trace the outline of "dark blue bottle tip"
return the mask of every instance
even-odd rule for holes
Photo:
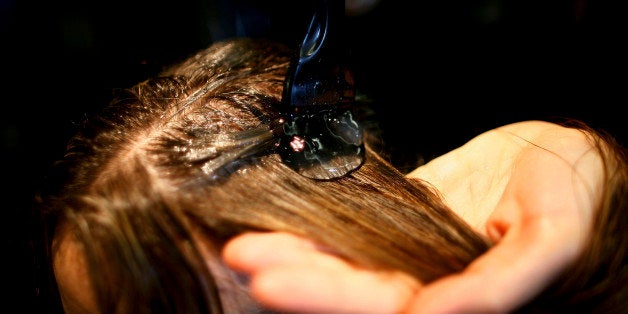
[[[365,154],[363,132],[351,108],[332,108],[319,111],[294,115],[285,118],[283,125],[283,134],[279,143],[279,153],[284,162],[298,173],[309,178],[321,180],[329,180],[344,176],[359,168],[364,161]]]

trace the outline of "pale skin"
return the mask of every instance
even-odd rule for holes
[[[426,285],[401,272],[379,272],[359,268],[333,255],[327,250],[319,250],[314,242],[285,233],[247,233],[231,240],[222,252],[224,261],[235,270],[249,274],[253,298],[267,307],[278,310],[298,312],[371,313],[507,312],[529,299],[542,288],[579,253],[590,232],[590,224],[601,193],[603,169],[601,159],[584,134],[579,131],[540,121],[526,121],[491,130],[473,139],[466,144],[412,171],[406,176],[427,181],[440,191],[448,205],[472,226],[494,242],[495,246],[460,273],[443,278]],[[67,313],[91,312],[95,306],[86,276],[80,247],[63,232],[53,266]]]
[[[223,258],[233,269],[250,274],[254,298],[272,309],[301,312],[367,313],[429,313],[508,312],[531,298],[552,280],[581,250],[590,232],[590,224],[601,195],[603,166],[600,157],[582,132],[542,121],[527,121],[508,125],[483,133],[460,147],[412,171],[407,177],[426,180],[440,191],[448,205],[472,226],[492,240],[495,246],[458,274],[448,276],[425,285],[400,272],[380,272],[358,268],[328,252],[320,250],[310,241],[285,233],[249,233],[233,239],[223,251]]]

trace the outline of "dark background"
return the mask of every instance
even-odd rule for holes
[[[404,1],[382,0],[370,10],[349,17],[350,33],[349,41],[356,66],[355,72],[357,89],[373,98],[373,108],[379,118],[384,139],[389,145],[392,161],[401,167],[410,167],[455,148],[479,133],[506,123],[527,119],[577,118],[613,133],[624,145],[628,139],[625,124],[628,99],[626,57],[626,1],[590,0],[460,0]],[[2,114],[0,120],[3,213],[2,218],[4,307],[16,306],[19,313],[38,311],[32,268],[30,210],[32,194],[52,161],[61,156],[65,143],[79,121],[108,103],[114,89],[127,87],[157,73],[163,66],[180,60],[214,41],[235,36],[270,37],[295,45],[307,26],[311,1],[265,0],[254,1],[182,0],[166,2],[142,0],[52,1],[0,0]]]

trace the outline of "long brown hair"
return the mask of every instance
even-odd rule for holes
[[[604,165],[604,176],[601,201],[594,210],[596,213],[588,242],[579,257],[567,268],[542,292],[533,300],[521,307],[520,312],[542,313],[573,312],[602,313],[625,313],[628,309],[628,235],[626,231],[628,226],[628,151],[618,143],[612,135],[602,130],[596,130],[580,121],[567,119],[559,122],[564,126],[578,129],[587,134],[592,145],[602,157]]]
[[[142,82],[119,95],[101,115],[91,118],[70,142],[65,155],[56,165],[50,182],[53,189],[39,196],[49,262],[54,258],[57,238],[61,232],[69,232],[83,248],[100,312],[165,313],[190,313],[250,311],[250,307],[239,305],[237,299],[246,289],[244,283],[235,279],[226,283],[222,280],[231,271],[220,263],[219,252],[223,243],[232,236],[248,230],[281,230],[303,235],[328,247],[349,260],[367,267],[402,270],[426,283],[462,269],[489,248],[489,243],[449,209],[435,190],[423,182],[408,179],[367,145],[366,161],[356,172],[337,180],[317,181],[300,176],[284,164],[274,152],[267,132],[278,117],[277,110],[291,51],[278,44],[260,40],[237,39],[217,43],[164,72],[162,76]],[[626,287],[620,283],[625,277],[626,236],[622,232],[626,226],[625,204],[627,175],[625,158],[608,138],[600,139],[600,150],[610,160],[605,201],[601,205],[590,246],[570,271],[589,276],[587,282],[558,282],[541,296],[542,303],[530,303],[530,309],[549,304],[549,309],[585,302],[591,307],[625,308]],[[213,253],[210,270],[199,252],[199,233],[203,243],[208,243]]]

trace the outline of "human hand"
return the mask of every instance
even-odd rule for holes
[[[475,160],[480,160],[466,148],[455,154],[455,164],[464,164],[466,170],[484,169],[484,176],[505,184],[491,187],[500,194],[486,203],[493,209],[484,223],[485,231],[495,244],[488,252],[471,263],[464,271],[424,284],[402,273],[393,271],[375,271],[359,268],[308,241],[286,233],[247,234],[233,239],[225,248],[223,256],[228,265],[251,276],[251,286],[254,297],[269,308],[299,312],[396,313],[509,312],[532,298],[551,282],[568,264],[574,262],[590,233],[590,225],[601,187],[601,162],[581,133],[553,125],[535,125],[535,136],[512,127],[500,130],[513,133],[532,141],[510,152],[510,162],[491,173]],[[445,199],[458,206],[475,199],[466,195],[448,199],[448,188],[436,181],[436,187],[444,189]],[[506,177],[495,180],[499,172]],[[471,156],[466,165],[462,159]],[[478,187],[469,185],[470,191]],[[495,144],[492,139],[485,144]],[[492,160],[480,159],[490,164]]]

